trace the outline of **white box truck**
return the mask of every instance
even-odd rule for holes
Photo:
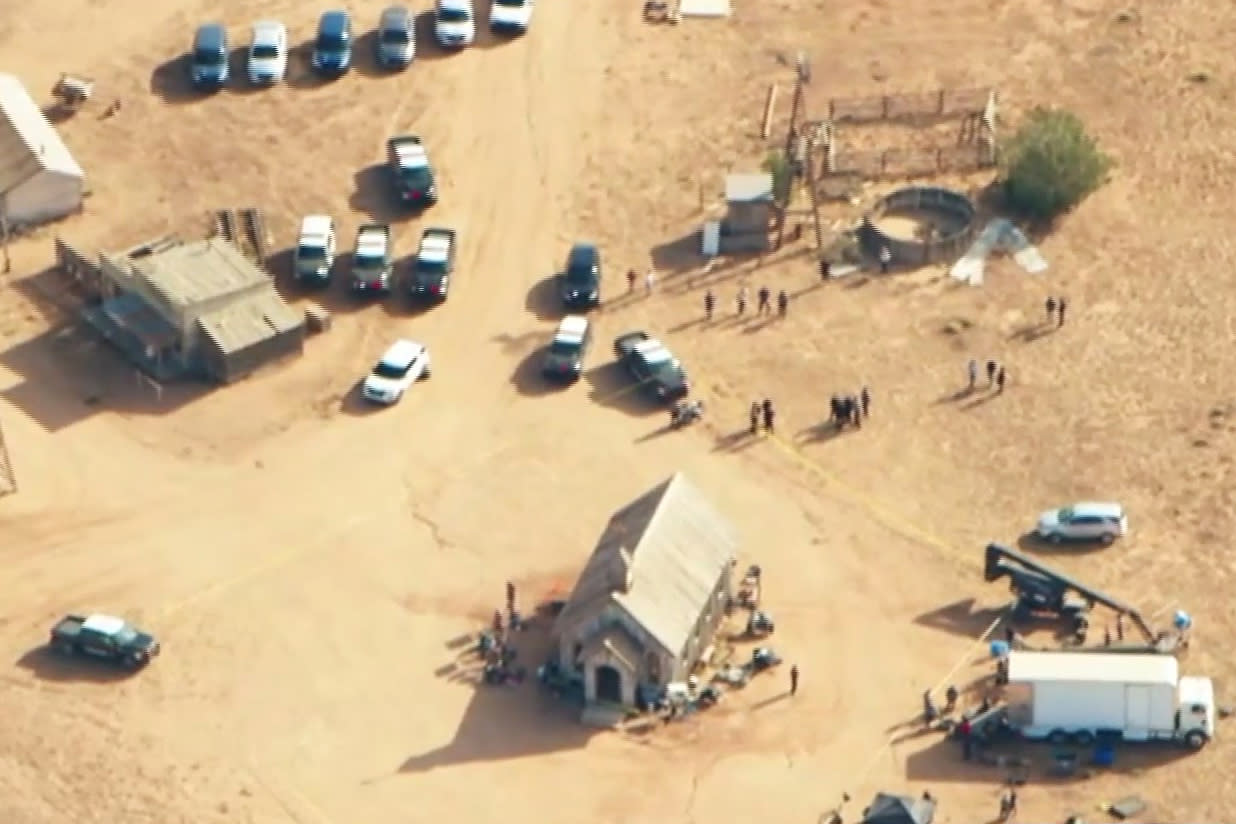
[[[1069,742],[1087,746],[1100,736],[1113,736],[1129,741],[1177,741],[1195,750],[1203,748],[1215,732],[1216,716],[1213,683],[1208,677],[1180,676],[1178,660],[1172,655],[1070,652],[1011,651],[1007,661],[1007,716],[1009,724],[1026,738],[1061,744]]]

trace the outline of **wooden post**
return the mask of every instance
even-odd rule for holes
[[[761,138],[766,139],[770,138],[771,123],[778,87],[776,83],[769,84],[764,110],[761,132]]]
[[[0,195],[0,251],[3,255],[3,273],[8,274],[11,270],[11,260],[9,254],[9,238],[10,236],[8,218],[8,206],[7,195]]]
[[[813,157],[816,151],[816,134],[812,133],[807,137],[807,157],[804,164],[807,178],[808,193],[812,214],[817,253],[822,256],[824,252],[824,234],[819,209],[819,186]]]

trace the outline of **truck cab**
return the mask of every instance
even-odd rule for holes
[[[1177,695],[1178,699],[1178,708],[1176,714],[1176,724],[1177,738],[1192,749],[1200,749],[1215,734],[1217,715],[1213,684],[1210,678],[1194,676],[1182,676],[1179,680]]]
[[[333,219],[324,215],[310,215],[302,219],[294,260],[294,271],[297,281],[310,285],[323,286],[329,283],[332,268],[336,254],[336,233]]]
[[[352,266],[352,286],[354,293],[366,295],[384,295],[390,293],[392,275],[391,232],[389,226],[384,224],[365,224],[358,231]]]
[[[408,287],[412,297],[440,302],[446,300],[455,263],[456,245],[456,230],[438,227],[424,229],[413,266]]]

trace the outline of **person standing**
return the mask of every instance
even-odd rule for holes
[[[767,286],[761,286],[757,293],[757,315],[763,315],[771,311],[771,303],[770,305],[771,292]]]
[[[1057,328],[1064,326],[1067,304],[1066,300],[1063,296],[1057,299]]]
[[[831,274],[831,262],[827,259],[821,259],[819,263],[819,268],[821,279],[825,281],[828,280]]]
[[[891,251],[887,245],[880,247],[879,256],[880,269],[882,274],[888,274],[892,259],[892,255]]]
[[[711,289],[706,291],[704,298],[704,305],[706,320],[710,321],[713,319],[715,306],[715,296]]]
[[[748,291],[746,286],[741,286],[738,291],[736,301],[737,314],[740,318],[744,316],[748,300]]]
[[[508,613],[513,613],[515,609],[516,593],[514,583],[509,581],[506,584],[506,600]]]
[[[800,675],[798,666],[796,664],[791,667],[789,675],[790,675],[790,695],[792,696],[796,695],[798,688]]]
[[[633,292],[635,288],[637,277],[637,272],[633,269],[629,269],[627,273],[628,291]]]
[[[998,393],[1003,393],[1006,381],[1006,374],[1004,366],[1000,366],[996,374],[996,384]]]
[[[762,413],[762,409],[760,401],[754,400],[751,405],[749,415],[749,431],[752,436],[758,434],[759,430]]]
[[[865,385],[860,389],[859,400],[861,415],[864,418],[869,417],[869,412],[871,400],[871,395],[868,387]]]
[[[778,312],[779,316],[782,318],[786,317],[788,310],[789,297],[787,292],[785,290],[781,290],[778,294],[777,298]]]
[[[774,424],[775,420],[775,410],[772,401],[766,397],[762,403],[763,422],[765,431],[769,434],[773,434],[775,430]]]
[[[1057,304],[1056,298],[1053,296],[1046,297],[1045,306],[1047,323],[1050,324],[1056,320]]]
[[[656,274],[653,268],[650,267],[645,277],[646,294],[651,295],[654,291],[656,280]]]
[[[996,361],[989,359],[986,363],[986,372],[988,379],[988,387],[991,388],[994,384],[996,374],[998,367]]]
[[[978,372],[978,363],[976,359],[971,358],[967,364],[968,386],[968,391],[973,391],[976,387]]]

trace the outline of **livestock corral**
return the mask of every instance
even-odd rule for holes
[[[403,70],[379,65],[384,2],[352,5],[349,70],[323,77],[318,10],[280,0],[0,3],[0,45],[7,59],[0,155],[0,213],[8,265],[0,280],[0,529],[3,572],[0,818],[6,822],[538,821],[666,822],[740,818],[978,824],[1000,813],[1024,820],[1226,821],[1233,743],[1224,708],[1236,668],[1228,652],[1233,421],[1236,393],[1226,351],[1230,218],[1213,191],[1233,136],[1224,116],[1229,8],[1192,0],[1141,11],[1123,4],[908,0],[904,4],[684,3],[650,25],[641,3],[537,3],[525,33],[492,32],[490,4],[476,5],[474,43],[447,49],[428,3],[413,8],[415,59]],[[985,199],[1000,138],[1040,103],[1075,110],[1117,162],[1106,185],[1053,227],[1018,227]],[[760,129],[768,87],[800,82],[804,121],[818,138],[788,183],[760,167],[791,144],[785,92]],[[703,194],[723,179],[751,251],[702,256],[700,227],[720,224]],[[249,84],[251,26],[261,19],[287,26],[287,67],[280,83]],[[305,216],[325,216],[339,249],[320,287],[297,280]],[[222,89],[192,89],[194,30],[217,19],[225,36]],[[820,263],[827,234],[858,231],[864,215],[880,233],[840,268]],[[357,288],[355,238],[384,245],[376,295]],[[397,164],[389,140],[415,134],[433,175]],[[407,283],[427,265],[450,291],[435,302],[414,300]],[[934,233],[897,235],[899,216],[931,207]],[[802,194],[828,222],[817,243],[800,230]],[[921,154],[921,169],[896,167],[889,150]],[[397,194],[416,188],[436,202],[418,211]],[[547,382],[547,350],[568,366]],[[845,200],[819,205],[843,177]]]

